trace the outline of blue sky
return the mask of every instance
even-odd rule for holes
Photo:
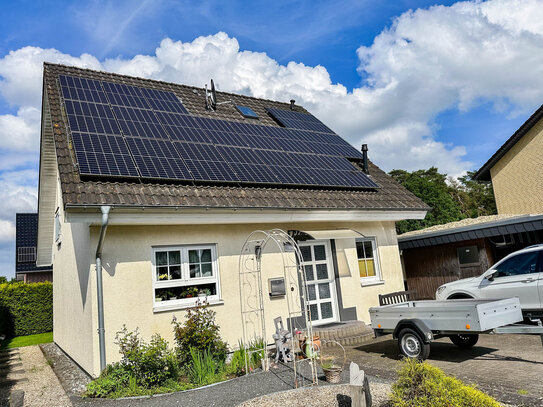
[[[467,2],[414,0],[392,1],[227,1],[96,1],[22,1],[2,3],[0,34],[0,275],[13,276],[13,241],[15,212],[36,210],[41,86],[41,64],[45,60],[201,86],[213,76],[221,89],[280,100],[295,98],[353,144],[369,143],[371,158],[384,169],[402,168],[410,170],[435,166],[454,177],[481,166],[543,101],[543,5],[540,0],[496,0]]]

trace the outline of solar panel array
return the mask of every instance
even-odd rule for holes
[[[361,154],[312,115],[286,110],[268,109],[269,113],[285,127],[277,127],[191,116],[174,93],[110,82],[60,75],[59,79],[80,174],[84,175],[207,182],[339,187],[374,188],[379,187],[346,158],[362,158]]]

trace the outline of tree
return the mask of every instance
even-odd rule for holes
[[[474,171],[468,171],[466,175],[457,179],[450,178],[450,182],[453,194],[453,198],[460,207],[463,213],[468,217],[474,218],[474,217],[497,214],[497,210],[491,182],[477,181],[473,180]]]
[[[448,223],[466,218],[493,214],[497,213],[491,183],[474,181],[472,177],[475,172],[468,172],[466,176],[455,179],[440,173],[435,166],[429,169],[410,172],[403,170],[393,170],[388,174],[431,207],[424,220],[409,220],[397,222],[396,229],[399,234],[428,227],[434,225]]]

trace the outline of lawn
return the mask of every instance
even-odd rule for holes
[[[48,343],[53,341],[53,332],[44,333],[24,336],[14,337],[16,338],[7,339],[2,342],[0,349],[8,349],[20,347],[30,346],[44,343]]]

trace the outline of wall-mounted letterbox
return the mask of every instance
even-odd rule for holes
[[[269,287],[269,296],[272,297],[285,296],[286,294],[285,279],[281,277],[282,278],[272,278],[268,279]]]

